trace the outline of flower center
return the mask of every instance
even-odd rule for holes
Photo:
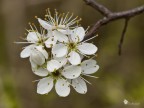
[[[75,50],[77,45],[74,43],[69,43],[68,45],[69,49],[74,50]]]
[[[52,71],[52,76],[55,77],[59,77],[60,76],[60,72],[57,70],[53,72]]]
[[[44,42],[49,38],[47,38],[43,36],[39,37],[39,40],[37,42],[38,45],[44,45]]]

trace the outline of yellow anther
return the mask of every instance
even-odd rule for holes
[[[83,19],[81,18],[78,20],[81,21]]]
[[[50,8],[48,8],[49,13],[50,12]]]
[[[39,17],[35,16],[36,19]]]

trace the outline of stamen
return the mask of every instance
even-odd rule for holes
[[[37,80],[31,81],[34,83],[40,81],[41,79]]]
[[[48,10],[47,10],[49,15],[51,16],[51,13],[49,7]]]
[[[68,26],[75,25],[73,24],[77,23],[82,20],[81,18],[77,20],[78,16],[76,18],[71,21],[67,24]]]
[[[25,29],[29,34],[30,30],[26,29]]]
[[[30,22],[29,21],[29,25],[33,32],[34,31],[35,31]]]
[[[45,38],[45,29],[42,28],[42,34],[41,32],[42,38],[43,41]]]
[[[80,76],[81,78],[89,84],[92,85],[89,81]]]
[[[16,44],[29,44],[34,42],[13,42]]]
[[[41,37],[39,36],[37,28],[33,22],[32,25],[33,25],[35,29],[35,33],[36,33],[38,39],[41,40]]]
[[[95,35],[97,36],[94,36],[82,42],[83,43],[93,39],[97,37],[99,35]]]
[[[58,13],[56,9],[55,10],[55,19],[58,26]]]
[[[37,18],[39,17],[35,16],[36,19],[39,19]]]
[[[59,24],[60,21],[59,21],[62,15],[63,14],[59,14],[57,18],[57,23]]]
[[[72,13],[68,20],[63,24],[65,24],[69,22],[73,16],[73,13]]]
[[[61,17],[61,19],[59,25],[63,25],[63,20],[65,13],[63,13]]]
[[[98,54],[95,54],[94,56],[89,59],[92,59],[98,56]]]
[[[76,22],[76,21],[78,17],[77,15],[75,18],[70,21],[67,25],[74,25],[72,24],[70,23]]]
[[[34,27],[36,31],[38,31],[37,28],[33,22],[32,24]]]
[[[63,19],[63,23],[64,25],[69,14],[69,11],[65,16],[64,21]]]
[[[73,14],[74,13],[71,14],[69,18],[68,19],[69,13],[69,12],[65,14],[66,13],[58,14],[58,13],[56,9],[55,8],[55,13],[53,17],[52,16],[50,11],[49,8],[46,10],[46,14],[45,17],[49,18],[47,19],[47,23],[48,23],[53,26],[54,26],[53,29],[59,29],[57,28],[61,29],[65,29],[65,28],[75,24],[76,22],[78,26],[78,22],[82,20],[80,19],[82,18],[78,19],[78,16],[73,19],[72,20]],[[61,25],[63,26],[58,26]],[[74,26],[73,28],[75,28]]]
[[[85,31],[86,32],[89,30],[90,26],[89,25]]]
[[[20,37],[19,36],[20,39],[25,40],[26,40],[26,38]]]
[[[92,75],[82,74],[89,77],[96,78],[96,79],[100,77],[90,76]]]
[[[47,15],[44,16],[47,16],[50,21],[51,25],[54,25],[55,23],[54,24],[55,20],[52,16],[49,8],[46,10]]]

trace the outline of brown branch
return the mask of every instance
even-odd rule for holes
[[[105,25],[113,21],[121,19],[125,19],[126,20],[138,15],[143,13],[144,11],[144,5],[130,10],[118,12],[113,12],[109,10],[109,9],[104,6],[100,4],[96,1],[92,0],[83,0],[87,3],[86,4],[92,7],[96,10],[100,12],[104,17],[96,22],[94,25],[86,35],[86,38],[85,39],[89,38],[94,36],[101,26],[102,27],[104,25]],[[123,43],[122,41],[121,45],[122,47],[122,43]]]
[[[126,18],[125,23],[122,33],[120,40],[120,42],[118,46],[119,48],[118,54],[121,55],[122,51],[122,46],[126,32],[128,24],[129,19],[127,19]]]
[[[85,1],[87,5],[89,5],[100,12],[102,15],[109,16],[107,15],[111,14],[111,11],[102,5],[98,3],[93,0],[83,0]]]

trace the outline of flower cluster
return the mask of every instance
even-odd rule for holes
[[[41,20],[43,19],[37,17],[37,19],[40,25],[40,30],[38,30],[34,24],[30,24],[30,30],[27,30],[28,32],[26,39],[26,42],[18,42],[21,43],[28,43],[29,45],[25,47],[24,48],[20,54],[21,58],[29,58],[31,65],[33,73],[43,78],[39,80],[38,79],[37,89],[37,93],[40,94],[48,94],[52,89],[54,85],[55,87],[56,92],[59,96],[64,97],[68,96],[70,92],[70,86],[74,88],[77,92],[81,94],[85,94],[87,91],[87,87],[86,82],[89,83],[84,77],[84,76],[95,77],[90,75],[94,73],[99,69],[99,67],[96,62],[96,61],[92,59],[95,57],[97,51],[97,47],[93,44],[87,42],[91,39],[85,40],[84,41],[84,37],[87,31],[83,27],[78,24],[81,19],[77,17],[74,18],[72,13],[71,16],[69,13],[65,14],[60,14],[55,10],[53,17],[49,9],[45,12],[47,12],[45,16],[45,20]]]

